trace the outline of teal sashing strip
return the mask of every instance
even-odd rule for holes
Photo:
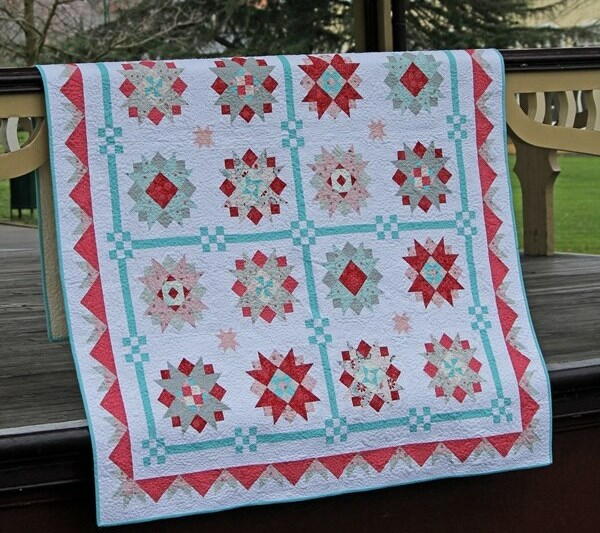
[[[431,414],[428,408],[424,408],[425,415],[413,415],[422,420],[426,415],[428,423],[411,421],[412,414],[400,418],[348,424],[347,431],[352,433],[403,427],[409,427],[411,432],[415,432],[418,425],[429,430],[432,423],[439,423],[477,418],[490,418],[493,414],[491,409],[476,409],[458,412]],[[314,227],[306,215],[299,150],[302,143],[289,146],[297,207],[299,222],[304,222],[314,228],[314,237],[324,237],[378,232],[377,222],[334,226]],[[310,247],[314,242],[308,238],[308,242],[299,241],[302,251],[308,298],[312,319],[324,319],[320,314]],[[202,245],[202,234],[195,235],[131,240],[131,247],[135,250]],[[281,230],[250,233],[223,234],[225,244],[240,244],[292,239],[296,245],[294,230]],[[127,257],[117,259],[128,329],[130,338],[138,335],[127,269]],[[107,157],[114,231],[123,233],[115,153],[106,153]],[[198,442],[164,446],[167,454],[187,453],[236,446],[235,436]],[[150,439],[156,439],[156,427],[142,361],[134,361],[135,370]],[[265,444],[326,437],[326,428],[319,428],[301,431],[256,435],[256,443]],[[329,341],[318,343],[332,417],[339,418],[339,412],[327,347]],[[457,229],[457,223],[455,219],[395,223],[398,231],[407,231],[443,229]],[[291,67],[286,57],[278,56],[284,71],[287,121],[296,121],[295,116],[293,81]],[[104,64],[97,64],[101,73],[105,128],[113,128],[112,106],[109,73]],[[466,180],[461,138],[455,138],[455,143],[461,191],[461,209],[466,212],[468,208]],[[474,268],[472,236],[464,234],[474,305],[480,306],[477,284]],[[503,397],[498,375],[486,330],[480,332],[499,396]],[[452,54],[448,53],[450,65],[454,114],[459,114],[459,106],[456,62]]]
[[[311,309],[312,319],[322,318],[319,309],[310,248],[310,244],[301,244],[310,309]],[[289,149],[291,158],[297,209],[300,221],[307,221],[299,154],[298,147],[290,145]],[[333,381],[326,344],[320,343],[319,348],[331,412],[332,416],[337,418],[339,414]],[[296,121],[294,105],[293,80],[290,63],[285,56],[278,56],[284,71],[286,107],[288,121]]]
[[[308,430],[279,433],[267,433],[263,434],[257,433],[255,437],[258,444],[270,444],[318,438],[322,439],[326,437],[326,428],[316,428]],[[357,433],[406,427],[410,427],[413,423],[410,415],[397,418],[347,424],[348,433]],[[494,414],[491,408],[441,413],[428,413],[427,407],[425,409],[428,424],[450,422],[480,418],[493,418]],[[234,436],[220,439],[165,446],[168,454],[180,454],[234,446],[235,442]],[[416,414],[416,408],[409,411],[415,411],[415,416],[425,416]],[[429,431],[429,427],[423,431]],[[411,428],[411,432],[416,431]]]
[[[473,302],[473,307],[481,307],[481,301],[479,295],[475,266],[472,236],[465,233],[464,235],[467,254],[467,262]],[[467,212],[469,207],[465,168],[462,145],[463,139],[459,137],[454,139],[458,167],[461,192],[460,196],[462,211]],[[503,397],[503,389],[495,359],[487,333],[484,329],[480,329],[479,331],[495,386],[498,397]],[[451,80],[452,103],[453,113],[455,116],[460,114],[460,98],[458,90],[458,80],[456,60],[452,52],[445,51],[449,61]]]
[[[111,191],[111,205],[112,211],[114,232],[122,232],[122,227],[119,191],[119,186],[116,162],[116,155],[107,151],[108,172]],[[114,129],[112,113],[112,99],[110,91],[110,80],[108,72],[104,64],[100,63],[97,65],[101,73],[102,92],[104,112],[105,129]]]
[[[167,237],[151,239],[132,239],[132,249],[151,249],[165,247],[198,246],[202,243],[200,235],[190,235],[188,236]],[[294,233],[290,230],[280,230],[263,232],[224,234],[224,243],[229,244],[236,244],[253,243],[292,239]],[[314,228],[316,237],[322,237],[368,233],[376,233],[378,225],[365,223],[346,225],[320,227]],[[397,223],[398,231],[412,231],[434,229],[456,229],[456,220],[436,220],[434,221],[420,221],[401,223]]]
[[[354,224],[352,225],[347,225],[328,227],[323,227],[315,228],[315,233],[318,237],[364,233],[377,233],[377,224]],[[396,223],[397,231],[413,231],[433,229],[453,229],[457,226],[455,220],[437,220],[433,221],[416,221],[412,222]]]
[[[118,177],[116,162],[116,154],[107,152],[108,173],[111,195],[111,204],[113,219],[113,233],[123,233],[121,214]],[[126,315],[129,336],[134,337],[138,335],[127,269],[126,258],[117,258],[124,307]],[[149,436],[151,438],[156,438],[156,427],[153,413],[148,394],[146,377],[143,368],[143,362],[137,360],[134,364]],[[98,62],[97,66],[101,74],[102,92],[104,113],[105,129],[113,128],[112,101],[110,90],[110,79],[108,71],[104,64]]]
[[[281,442],[290,442],[309,439],[324,439],[327,433],[325,428],[316,428],[303,431],[292,431],[285,433],[259,433],[255,434],[257,444],[275,444]],[[426,414],[428,424],[433,424],[447,422],[455,422],[461,420],[470,420],[476,418],[493,418],[494,414],[491,408],[485,409],[471,409],[467,411],[457,411],[449,413],[429,413],[427,408],[422,409]],[[226,438],[180,444],[166,445],[166,451],[170,454],[179,454],[230,447],[235,445],[235,437],[226,437]],[[347,429],[349,433],[361,433],[367,431],[375,431],[405,427],[409,427],[413,423],[410,416],[365,422],[358,422],[348,425]],[[415,411],[415,416],[425,416],[416,414],[416,409],[410,409]],[[424,431],[430,431],[429,427]]]

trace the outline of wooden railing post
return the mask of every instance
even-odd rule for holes
[[[508,73],[506,88],[506,104],[508,128],[516,149],[517,157],[515,171],[521,183],[523,204],[524,250],[527,255],[552,255],[554,251],[553,188],[560,170],[557,159],[557,150],[600,156],[600,125],[598,109],[600,102],[600,70],[548,70],[542,71]]]
[[[554,249],[553,187],[560,170],[556,150],[536,147],[514,138],[514,142],[516,150],[516,163],[514,169],[521,184],[523,207],[524,251],[526,255],[540,256],[553,255]]]
[[[354,27],[356,51],[360,52],[375,51],[393,51],[393,45],[392,10],[391,0],[353,0]]]

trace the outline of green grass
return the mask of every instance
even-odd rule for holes
[[[600,254],[600,158],[596,157],[569,155],[563,155],[558,159],[561,170],[555,183],[554,196],[555,251]],[[510,157],[509,162],[511,169],[511,179],[513,187],[513,194],[520,246],[522,246],[522,212],[521,191],[519,183],[512,169],[514,165],[514,157]]]
[[[0,181],[0,219],[4,219],[8,218],[9,212],[8,214],[9,208],[9,184],[8,179],[4,181]]]
[[[600,254],[600,158],[583,156],[563,155],[559,159],[561,170],[555,185],[554,205],[556,250],[566,252],[592,253]],[[513,172],[511,171],[515,209],[520,243],[522,247],[522,212],[521,193],[519,183]],[[9,181],[0,181],[0,220],[10,219],[9,208]],[[27,223],[35,223],[35,218],[25,211],[21,221]],[[514,166],[514,157],[510,157],[510,167]]]
[[[10,212],[10,186],[8,180],[0,181],[0,222],[5,221],[11,221]],[[29,224],[37,224],[37,210],[32,213],[28,210],[22,210],[22,216],[19,220],[16,209],[13,213],[14,218],[11,220],[14,222]]]

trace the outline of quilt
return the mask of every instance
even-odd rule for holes
[[[61,277],[70,340],[93,443],[98,524],[107,525],[214,511],[245,505],[298,500],[448,477],[488,473],[546,465],[551,462],[551,417],[547,374],[529,316],[520,269],[507,162],[502,58],[496,50],[472,50],[201,59],[43,66]]]

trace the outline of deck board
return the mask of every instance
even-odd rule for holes
[[[85,417],[68,343],[50,343],[47,339],[37,242],[34,230],[0,226],[0,429],[80,420]],[[600,357],[600,256],[559,254],[549,258],[524,258],[523,271],[533,320],[543,353],[551,369],[568,363],[583,366]]]

